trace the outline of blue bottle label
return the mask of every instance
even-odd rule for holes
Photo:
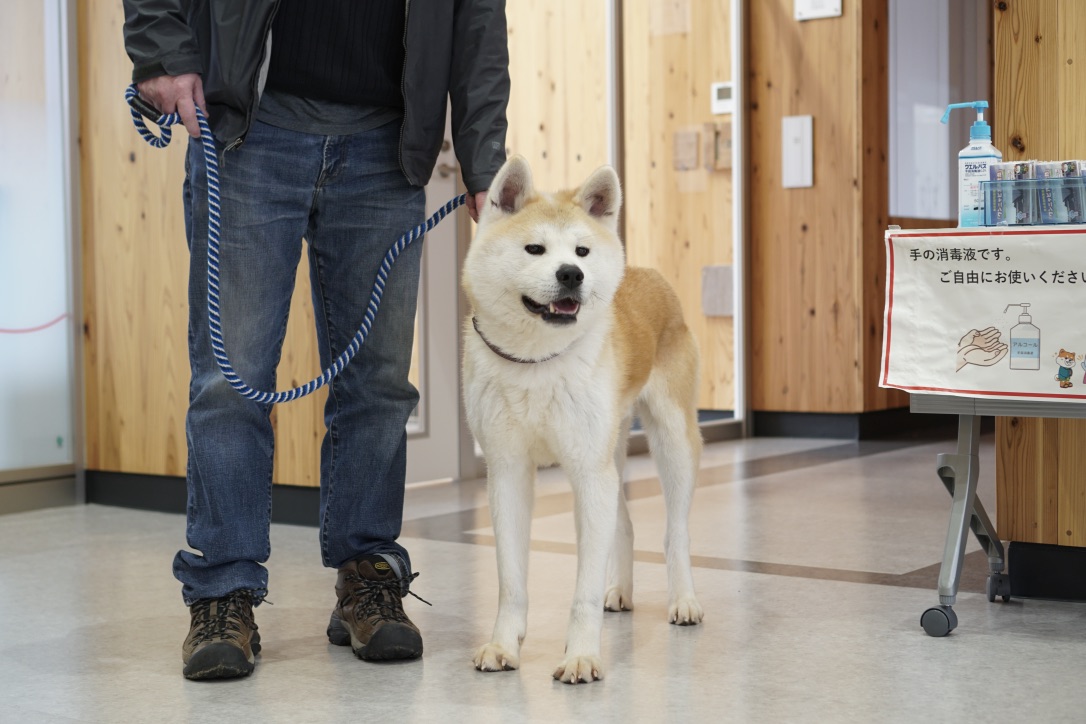
[[[1012,338],[1010,353],[1012,358],[1039,359],[1039,341],[1035,339],[1018,339]]]

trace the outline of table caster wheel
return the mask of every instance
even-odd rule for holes
[[[1010,601],[1010,584],[1009,577],[1005,574],[991,573],[986,580],[986,593],[989,602],[994,602],[997,595],[1000,596],[1004,602]]]
[[[956,627],[958,622],[956,615],[950,606],[942,605],[925,610],[921,618],[921,624],[927,634],[933,637],[940,637],[945,636],[952,631]]]

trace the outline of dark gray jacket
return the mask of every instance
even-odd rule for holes
[[[505,0],[406,0],[405,61],[402,82],[405,110],[400,139],[401,169],[412,184],[423,187],[429,180],[444,138],[447,98],[451,98],[453,140],[465,184],[472,194],[486,189],[505,159],[506,115],[509,87]],[[127,51],[134,64],[133,82],[162,75],[201,74],[211,127],[217,139],[229,150],[243,142],[259,103],[259,78],[268,45],[268,37],[279,0],[125,0],[124,38]]]

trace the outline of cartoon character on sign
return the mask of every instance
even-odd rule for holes
[[[992,366],[1008,355],[1008,345],[1000,340],[1001,331],[994,327],[989,327],[982,330],[971,329],[960,340],[957,346],[956,363],[956,372],[969,364],[980,366]]]
[[[1074,352],[1070,352],[1061,348],[1055,359],[1058,366],[1058,370],[1054,379],[1059,382],[1061,388],[1069,388],[1073,386],[1071,377],[1076,360],[1076,356]]]

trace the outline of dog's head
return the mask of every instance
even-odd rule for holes
[[[504,164],[492,183],[463,271],[463,286],[476,315],[491,336],[500,337],[503,348],[531,356],[568,346],[571,336],[580,336],[608,309],[625,271],[624,249],[617,235],[617,222],[622,196],[617,174],[609,165],[596,170],[578,189],[547,194],[535,191],[527,160],[515,155]]]

